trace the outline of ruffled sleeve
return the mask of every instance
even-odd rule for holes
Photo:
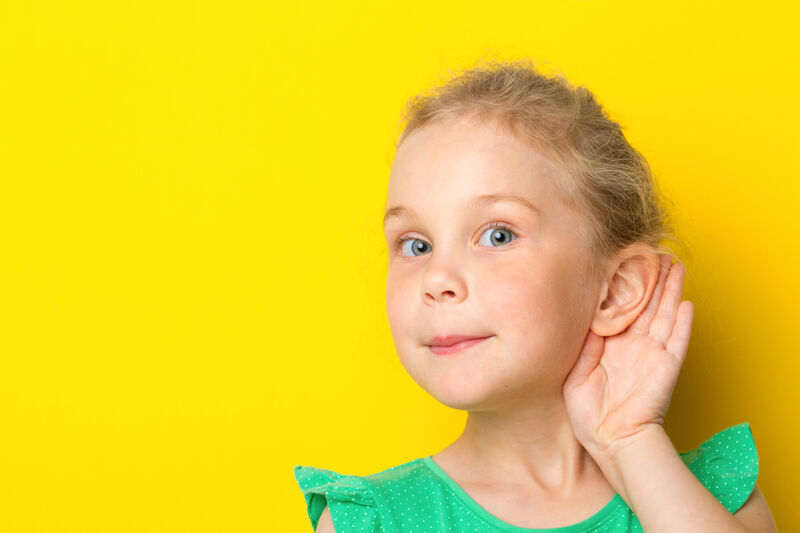
[[[294,475],[306,500],[307,512],[315,531],[323,510],[328,505],[334,527],[337,533],[357,532],[362,533],[376,533],[383,532],[378,507],[369,487],[361,477],[357,476],[340,474],[330,470],[306,466],[294,466]]]
[[[686,465],[703,484],[731,513],[735,513],[744,503],[753,491],[758,475],[758,455],[749,423],[745,422],[730,427],[713,435],[693,450],[679,454]]]

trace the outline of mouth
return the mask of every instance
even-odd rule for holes
[[[493,337],[493,335],[489,336],[483,337],[459,337],[445,338],[442,340],[434,341],[438,344],[428,345],[428,347],[434,354],[441,355],[449,354],[463,351],[479,344]]]

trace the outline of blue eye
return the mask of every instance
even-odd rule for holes
[[[488,234],[489,236],[489,243],[497,243],[497,246],[489,246],[492,247],[499,247],[504,245],[513,240],[515,235],[506,224],[495,222],[482,233],[481,237]],[[421,255],[429,252],[430,246],[428,243],[420,239],[408,238],[399,238],[395,243],[395,248],[400,249],[400,255],[408,255],[403,251],[410,251],[414,256]],[[479,242],[483,242],[482,238]]]
[[[426,251],[425,248],[431,246],[427,243],[419,239],[399,239],[396,244],[396,245],[401,251],[401,255],[407,255],[402,252],[406,248],[405,243],[413,243],[410,247],[413,252],[419,251],[421,253],[413,255],[421,255],[427,252]]]
[[[489,242],[499,242],[499,247],[513,240],[511,236],[516,235],[505,225],[500,223],[496,223],[486,230],[481,236],[489,234]],[[505,236],[507,233],[508,237]]]

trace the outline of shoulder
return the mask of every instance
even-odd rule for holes
[[[405,492],[415,486],[415,479],[420,474],[421,459],[416,459],[373,474],[363,476],[342,474],[332,470],[308,466],[294,466],[294,475],[305,498],[307,513],[314,529],[322,525],[321,531],[333,531],[333,529],[323,529],[329,525],[339,532],[353,530],[367,532],[394,531],[394,520],[391,508]]]
[[[333,526],[338,532],[357,530],[367,533],[382,531],[380,514],[377,503],[369,487],[360,476],[341,474],[329,469],[298,465],[293,468],[294,475],[305,500],[307,514],[315,531],[319,526],[324,512],[329,514]],[[326,521],[322,524],[325,528]]]
[[[759,471],[759,463],[757,449],[749,422],[744,422],[729,427],[714,434],[694,449],[679,454],[682,460],[703,485],[732,513],[737,512],[753,493]]]

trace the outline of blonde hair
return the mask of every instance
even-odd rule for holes
[[[675,259],[679,256],[668,243],[686,248],[674,232],[649,166],[644,157],[628,143],[617,121],[611,120],[590,91],[582,86],[574,87],[563,75],[547,76],[538,71],[531,59],[509,62],[489,60],[462,71],[427,94],[414,96],[407,102],[399,124],[402,132],[395,145],[395,151],[410,133],[434,121],[471,117],[494,120],[555,162],[557,186],[566,205],[581,215],[585,223],[581,229],[583,250],[592,258],[587,266],[587,274],[594,277],[602,275],[601,268],[605,261],[630,244],[643,243]]]

